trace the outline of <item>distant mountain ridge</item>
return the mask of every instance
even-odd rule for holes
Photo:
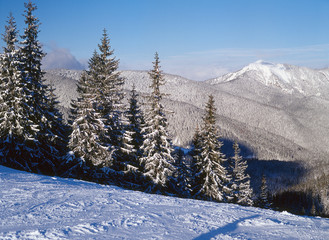
[[[326,95],[329,91],[329,69],[317,70],[305,67],[301,67],[285,64],[275,64],[266,62],[259,60],[259,61],[252,63],[238,71],[221,76],[207,81],[208,83],[214,85],[245,78],[253,79],[267,86],[275,87],[280,89],[284,92],[292,94],[293,93],[300,93],[306,96],[310,96],[312,95],[328,97]]]
[[[261,159],[300,160],[310,162],[326,161],[329,150],[329,107],[329,69],[317,70],[283,64],[274,64],[257,61],[236,72],[203,82],[194,81],[175,75],[165,74],[166,83],[161,90],[169,96],[164,99],[165,108],[174,113],[168,113],[169,129],[175,145],[186,146],[190,143],[196,127],[201,124],[204,108],[208,95],[212,94],[216,103],[218,124],[223,138],[238,141]],[[47,82],[53,83],[62,106],[67,109],[70,105],[71,99],[77,98],[76,87],[81,71],[69,70],[49,70],[46,75]],[[141,95],[141,102],[148,103],[144,96],[150,93],[150,80],[147,71],[121,71],[121,75],[126,79],[124,89],[128,91],[135,85],[136,89]]]

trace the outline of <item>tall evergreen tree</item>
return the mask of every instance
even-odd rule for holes
[[[143,143],[144,137],[142,131],[142,127],[144,124],[144,117],[142,112],[138,103],[138,94],[135,89],[134,85],[131,92],[131,96],[129,100],[129,107],[125,114],[127,121],[125,125],[123,139],[123,145],[122,150],[125,156],[126,162],[126,167],[128,172],[136,173],[140,171],[140,167],[139,160],[142,156],[142,151],[141,147]]]
[[[34,171],[40,171],[44,173],[53,174],[56,172],[55,162],[59,162],[61,158],[58,154],[59,150],[57,149],[54,141],[56,133],[52,131],[52,123],[57,122],[60,126],[62,123],[53,114],[49,112],[49,107],[50,101],[48,97],[49,95],[49,90],[43,79],[44,73],[41,69],[41,63],[42,59],[45,55],[42,50],[42,46],[38,40],[39,26],[39,20],[33,14],[37,7],[30,1],[25,4],[25,21],[26,27],[22,36],[20,55],[23,80],[25,84],[25,90],[27,93],[28,119],[32,121],[30,135],[28,145],[31,149],[30,154],[31,157],[26,160],[29,161],[34,161],[32,165],[36,165]]]
[[[253,204],[252,197],[252,190],[250,187],[250,179],[249,175],[245,172],[247,168],[247,161],[243,159],[240,155],[240,150],[239,146],[237,142],[235,142],[233,146],[234,150],[234,156],[232,157],[232,161],[234,165],[231,182],[232,182],[232,190],[234,201],[235,202],[242,205],[247,205],[251,206]]]
[[[164,84],[164,79],[160,68],[158,55],[156,52],[155,56],[155,60],[153,63],[153,68],[149,73],[152,82],[151,86],[152,92],[149,99],[150,105],[146,113],[146,120],[145,118],[146,125],[143,129],[143,133],[145,133],[145,137],[142,148],[143,152],[143,156],[141,159],[141,164],[143,168],[144,175],[150,179],[152,183],[147,190],[152,192],[157,191],[162,191],[167,187],[174,170],[173,166],[174,160],[172,156],[173,149],[172,146],[167,129],[167,120],[165,116],[164,108],[161,102],[163,95],[160,91],[160,86]]]
[[[72,103],[72,114],[71,118],[74,119],[71,125],[72,129],[72,132],[70,136],[69,147],[79,161],[90,167],[107,167],[111,165],[110,153],[108,151],[108,147],[100,144],[100,133],[105,133],[104,125],[100,118],[99,113],[96,112],[94,107],[96,99],[95,90],[96,92],[96,87],[92,79],[89,78],[86,72],[84,72],[79,80],[77,89],[79,96],[77,100]],[[89,62],[90,69],[92,69],[92,65],[97,55],[96,51]]]
[[[215,114],[216,110],[214,104],[214,100],[212,95],[210,95],[209,100],[206,106],[206,114],[203,119],[204,123],[201,133],[202,138],[200,158],[199,156],[197,164],[196,182],[194,188],[194,197],[203,199],[219,201],[229,201],[229,194],[230,190],[228,186],[229,179],[225,168],[223,164],[226,160],[224,155],[221,151],[222,142],[219,139],[218,131],[216,125],[216,121]]]
[[[119,160],[123,129],[121,121],[123,92],[122,88],[124,81],[117,72],[118,62],[113,56],[113,50],[110,49],[109,40],[105,29],[100,44],[98,45],[99,53],[95,50],[93,55],[89,61],[89,69],[82,76],[78,84],[78,90],[79,96],[77,100],[72,103],[72,131],[69,146],[77,158],[81,160],[91,167],[103,167],[106,172],[114,170],[121,170]]]
[[[38,7],[30,1],[27,3],[25,3],[25,21],[26,27],[22,36],[21,47],[21,53],[23,76],[30,94],[29,101],[31,116],[35,123],[39,123],[39,127],[41,130],[45,121],[41,121],[43,116],[44,106],[47,102],[46,98],[46,86],[44,83],[43,77],[44,73],[41,69],[41,62],[45,54],[43,53],[41,44],[38,40],[39,26],[39,19],[34,16],[33,13]]]
[[[98,70],[98,78],[96,84],[98,86],[97,99],[97,111],[99,111],[100,115],[103,120],[104,126],[106,130],[106,134],[101,139],[103,145],[107,145],[110,149],[112,161],[115,169],[121,169],[120,156],[120,149],[122,145],[123,128],[122,123],[123,107],[122,100],[124,96],[123,89],[124,80],[117,71],[119,62],[113,55],[114,51],[110,48],[110,40],[105,29],[104,28],[101,44],[98,45],[100,53],[99,55]]]
[[[30,158],[31,150],[28,146],[28,142],[33,142],[33,138],[31,141],[32,123],[29,119],[27,104],[27,97],[26,84],[23,80],[20,55],[20,51],[16,49],[18,31],[16,28],[16,23],[13,16],[10,14],[3,38],[6,45],[3,49],[3,54],[0,55],[0,102],[0,133],[1,163],[12,167],[24,170],[31,171],[33,167],[30,161],[26,160]]]

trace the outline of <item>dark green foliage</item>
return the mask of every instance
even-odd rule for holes
[[[197,170],[196,165],[196,163],[200,161],[201,154],[202,148],[201,150],[202,142],[202,137],[198,126],[195,130],[195,132],[192,141],[191,147],[192,151],[191,150],[191,155],[193,158],[193,160],[191,166],[193,173],[193,175],[195,175]]]
[[[325,216],[329,216],[326,213],[325,215],[323,205],[319,196],[314,195],[312,192],[307,193],[300,191],[287,190],[276,194],[273,197],[273,207],[281,211],[285,210],[291,212],[295,214],[317,216],[315,215]]]
[[[49,86],[47,90],[48,90],[47,102],[44,116],[48,120],[47,125],[47,129],[45,130],[45,134],[44,141],[40,143],[43,145],[44,150],[44,155],[47,159],[51,159],[52,162],[55,166],[56,174],[60,174],[62,170],[61,169],[64,161],[63,158],[67,151],[68,136],[69,132],[69,127],[64,124],[63,115],[58,109],[58,103],[56,95],[54,94],[54,90],[53,86]]]
[[[273,208],[280,210],[285,210],[296,214],[309,215],[315,215],[319,216],[328,217],[329,216],[328,209],[328,192],[329,180],[328,175],[325,174],[317,178],[309,178],[299,183],[289,187],[274,194],[273,199]]]
[[[174,173],[175,186],[177,194],[180,196],[185,197],[191,197],[191,190],[192,178],[193,178],[190,165],[188,156],[184,154],[184,151],[180,148],[176,148],[174,154],[175,163],[174,164],[176,170]]]

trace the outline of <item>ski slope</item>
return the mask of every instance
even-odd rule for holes
[[[0,239],[140,239],[268,239],[329,239],[329,219],[297,216],[284,212],[278,212],[229,204],[223,204],[155,195],[121,189],[113,186],[104,186],[93,183],[70,179],[64,179],[21,172],[0,166]]]

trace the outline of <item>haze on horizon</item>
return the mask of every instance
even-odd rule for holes
[[[80,69],[84,68],[100,40],[104,28],[108,30],[114,54],[120,61],[120,70],[150,70],[154,54],[158,50],[162,67],[165,72],[179,75],[194,80],[204,80],[222,75],[228,72],[237,70],[250,63],[260,60],[277,63],[284,63],[315,68],[324,68],[329,66],[329,33],[327,26],[329,19],[329,1],[323,0],[312,1],[306,0],[271,0],[267,1],[255,0],[245,1],[211,0],[203,1],[197,0],[183,1],[171,0],[163,1],[141,0],[137,1],[131,0],[98,0],[97,2],[89,0],[66,0],[48,1],[34,0],[38,8],[36,15],[41,23],[40,39],[48,56],[44,59],[44,67],[48,69],[57,68]],[[23,14],[25,0],[0,0],[0,33],[4,34],[4,27],[10,12],[14,14],[20,34],[23,34],[24,22]],[[4,46],[2,40],[0,46]]]

